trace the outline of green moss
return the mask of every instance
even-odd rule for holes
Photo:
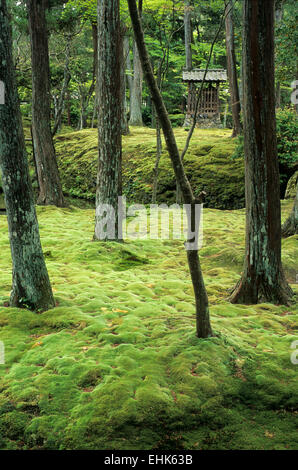
[[[203,190],[207,193],[206,206],[221,209],[236,209],[244,206],[244,173],[243,158],[231,159],[235,149],[235,143],[230,137],[230,131],[214,129],[210,130],[202,130],[196,129],[188,152],[185,159],[185,169],[196,195]],[[64,192],[69,195],[94,200],[96,190],[97,158],[97,131],[91,129],[57,136],[56,145],[58,160]],[[156,149],[156,139],[154,130],[147,128],[133,128],[130,135],[123,138],[123,190],[129,201],[134,201],[140,203],[150,203],[151,201]],[[163,152],[160,164],[158,191],[158,202],[175,202],[176,183],[170,160],[163,141]],[[184,129],[176,129],[175,133],[178,145],[182,151],[187,134]]]
[[[286,307],[264,304],[253,306],[231,305],[227,300],[229,289],[239,280],[244,254],[244,211],[218,211],[210,208],[204,211],[204,245],[201,251],[201,260],[210,302],[211,316],[215,337],[205,340],[196,339],[193,294],[182,240],[169,241],[139,240],[122,243],[92,243],[94,211],[74,208],[37,207],[43,248],[46,255],[47,265],[58,305],[54,310],[38,315],[28,311],[4,307],[11,289],[11,262],[6,217],[0,218],[0,235],[1,257],[0,340],[4,342],[6,363],[0,366],[0,449],[153,449],[270,449],[297,448],[297,437],[294,424],[297,399],[297,370],[290,360],[297,322],[297,306]],[[283,255],[285,270],[296,292],[294,273],[297,251],[296,236],[283,241]],[[284,220],[291,209],[292,201],[282,203]]]

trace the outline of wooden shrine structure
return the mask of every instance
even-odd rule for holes
[[[223,69],[209,69],[206,75],[201,99],[199,105],[197,117],[197,123],[198,127],[220,127],[220,106],[219,91],[220,83],[227,81],[227,72]],[[188,70],[183,70],[183,81],[188,83],[188,94],[185,126],[189,126],[192,122],[194,116],[197,92],[203,80],[205,74],[205,70],[197,69]]]

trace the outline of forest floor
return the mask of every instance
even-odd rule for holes
[[[11,262],[6,217],[0,215],[1,285],[0,310],[0,339],[5,345],[5,364],[0,365],[0,449],[7,449],[297,449],[297,366],[291,363],[291,345],[297,337],[298,308],[294,304],[289,307],[264,304],[251,306],[231,305],[227,300],[230,290],[239,278],[244,255],[245,210],[223,211],[208,209],[204,210],[204,244],[200,252],[203,270],[209,296],[214,337],[204,340],[196,338],[193,294],[182,240],[128,240],[125,244],[93,242],[94,209],[37,207],[43,247],[57,304],[55,309],[42,314],[7,307],[11,285]],[[287,277],[297,294],[296,278],[298,253],[297,235],[283,241],[283,261]],[[282,202],[283,220],[291,210],[292,201]]]

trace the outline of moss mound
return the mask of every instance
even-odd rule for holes
[[[207,340],[198,340],[195,335],[194,299],[182,240],[130,240],[124,244],[92,242],[94,211],[71,208],[37,207],[42,241],[57,304],[56,308],[41,315],[4,306],[8,301],[11,285],[11,262],[6,217],[0,218],[0,240],[1,254],[0,341],[4,342],[6,363],[0,366],[0,449],[297,449],[298,445],[295,425],[297,398],[297,368],[290,360],[297,322],[297,306],[289,308],[266,304],[254,306],[235,306],[227,302],[228,291],[239,280],[244,254],[244,211],[228,211],[206,210],[204,214],[204,245],[201,251],[202,266],[210,300],[212,323],[216,336]],[[283,260],[288,279],[296,290],[297,235],[283,241]],[[283,202],[283,219],[290,213],[292,202]]]
[[[296,171],[292,176],[289,181],[287,187],[285,198],[288,199],[294,199],[296,195],[296,189],[298,181],[298,171]]]
[[[232,158],[235,150],[235,144],[230,137],[230,131],[220,129],[202,130],[197,129],[194,134],[189,151],[185,159],[185,168],[195,193],[205,190],[207,194],[206,206],[219,209],[238,209],[244,207],[245,196],[244,183],[244,170],[242,158]],[[96,191],[97,157],[97,130],[88,130],[60,135],[56,139],[56,147],[64,192],[69,195],[93,200]],[[123,190],[129,201],[134,201],[140,203],[151,203],[153,173],[156,149],[155,131],[147,128],[132,128],[130,135],[123,138]],[[158,202],[175,202],[175,178],[167,152],[164,150],[160,164],[160,169],[158,191]],[[176,129],[175,133],[179,147],[182,151],[187,135],[184,129]]]

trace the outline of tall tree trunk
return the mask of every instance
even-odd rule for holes
[[[176,179],[180,187],[183,197],[184,203],[191,206],[190,216],[188,220],[189,231],[193,229],[196,221],[194,215],[196,203],[201,202],[195,199],[189,182],[186,175],[168,114],[166,109],[159,89],[155,80],[145,42],[140,18],[135,0],[128,0],[129,9],[135,36],[145,77],[164,135],[168,151],[172,164]],[[210,323],[209,312],[208,298],[203,279],[197,248],[192,249],[191,241],[189,236],[187,247],[187,258],[195,295],[196,307],[196,324],[197,336],[201,338],[206,338],[212,335],[212,331]]]
[[[133,47],[133,80],[130,99],[130,116],[129,125],[134,126],[143,126],[142,111],[142,86],[143,76],[141,64],[137,47],[134,40]]]
[[[122,238],[120,222],[118,227],[118,217],[121,218],[121,211],[118,212],[118,198],[121,194],[121,160],[122,154],[121,131],[121,57],[123,53],[120,32],[119,0],[98,0],[98,25],[99,59],[98,88],[100,108],[98,118],[99,152],[96,200],[96,212],[95,239],[105,240]],[[108,205],[114,210],[114,214],[108,210],[107,216],[110,222],[104,228],[102,222],[105,217],[104,205]],[[112,232],[108,231],[112,225]]]
[[[275,18],[276,24],[282,23],[281,22],[283,18],[283,8],[284,0],[276,0],[275,5]],[[281,106],[281,85],[279,81],[276,84],[276,107],[278,110]]]
[[[285,279],[281,261],[281,218],[279,170],[278,166],[276,132],[274,81],[274,0],[244,0],[243,39],[244,125],[245,165],[246,193],[246,254],[242,278],[236,288],[230,300],[234,303],[255,304],[259,302],[272,302],[280,304],[288,304],[292,292]]]
[[[185,64],[186,70],[190,71],[192,68],[192,41],[193,37],[192,30],[192,8],[190,0],[184,0],[184,26],[185,48],[185,52],[186,62]],[[195,91],[195,84],[188,81],[187,109],[188,113],[191,108],[191,100],[193,95]],[[184,127],[190,126],[189,118],[189,114],[187,113],[185,118]],[[177,196],[178,199],[182,196]]]
[[[33,135],[40,191],[38,199],[38,204],[47,205],[55,205],[59,207],[65,206],[59,174],[51,130],[50,117],[50,73],[49,64],[48,35],[46,21],[46,16],[47,0],[28,0],[29,28],[30,34],[32,65],[32,113]]]
[[[297,185],[296,192],[296,196],[294,202],[293,208],[290,215],[282,227],[282,236],[285,238],[289,237],[293,235],[298,234],[298,183]]]
[[[12,40],[8,14],[5,0],[2,0],[0,6],[0,80],[4,82],[6,86],[5,104],[0,106],[0,163],[8,223],[13,268],[12,291],[9,304],[14,307],[23,307],[38,311],[43,311],[54,307],[55,305],[51,287],[41,247],[38,224],[35,210],[32,190],[25,148],[25,144],[22,126],[12,54]]]
[[[227,64],[231,102],[232,115],[233,119],[233,131],[232,136],[233,138],[237,136],[241,133],[241,123],[240,116],[241,110],[237,74],[236,59],[235,48],[234,35],[233,4],[233,0],[225,0],[226,10],[225,22],[226,36],[226,42]]]
[[[192,68],[192,27],[191,23],[192,13],[192,9],[190,0],[185,0],[184,3],[184,22],[185,40],[185,44],[186,66],[186,70],[190,71]]]
[[[155,107],[153,113],[155,114],[156,132],[156,156],[154,169],[153,174],[153,183],[152,200],[152,204],[155,204],[157,200],[158,178],[159,174],[159,165],[162,153],[162,148],[161,129],[160,124],[158,116],[156,116],[156,112]]]
[[[126,75],[125,71],[126,55],[125,57],[126,52],[126,48],[124,42],[126,30],[125,24],[121,24],[121,53],[122,51],[121,57],[121,123],[122,135],[127,135],[130,133],[129,128],[127,116],[127,110],[126,89]]]
[[[130,48],[129,37],[125,34],[124,41],[124,52],[126,68],[127,72],[126,76],[129,92],[130,97],[132,93],[133,78],[132,73],[133,73],[130,55]]]
[[[69,68],[70,56],[70,51],[71,37],[70,35],[67,39],[65,58],[64,79],[63,81],[62,88],[58,104],[58,107],[57,112],[55,116],[55,121],[52,132],[52,136],[54,137],[58,130],[61,126],[62,117],[64,109],[65,96],[68,89],[69,81],[70,83],[71,76]]]

